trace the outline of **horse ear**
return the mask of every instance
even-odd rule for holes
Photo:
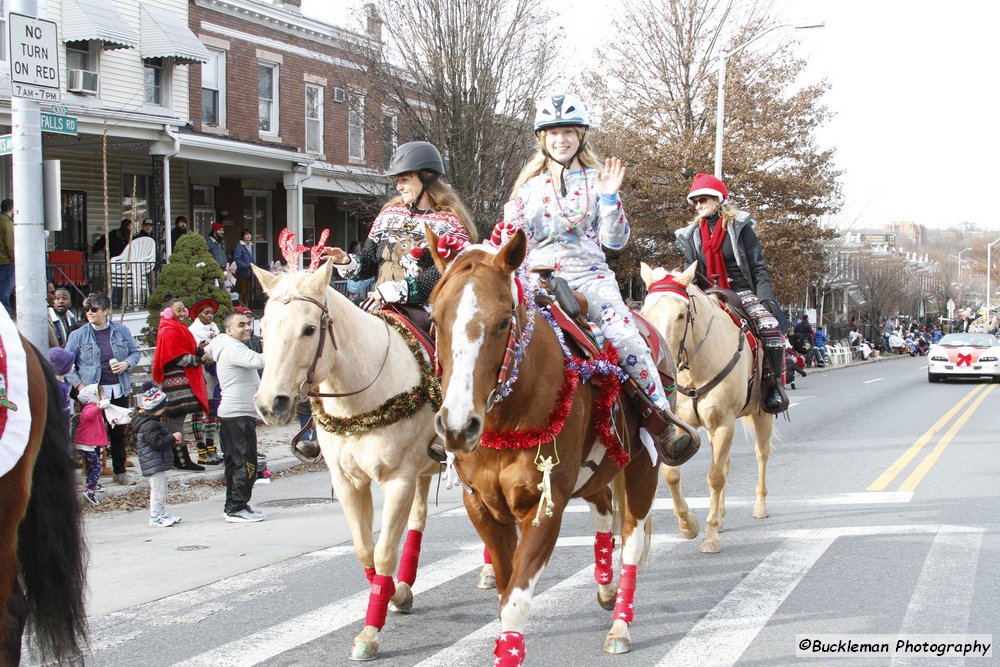
[[[332,261],[328,260],[320,265],[304,282],[304,286],[308,291],[313,292],[322,293],[329,284],[330,284],[334,265]]]
[[[427,241],[428,247],[435,265],[439,272],[443,275],[447,267],[447,262],[443,259],[441,257],[438,251],[438,244],[439,238],[428,225],[425,224],[425,237]]]
[[[648,265],[644,262],[640,262],[640,276],[647,288],[654,282],[653,269]]]
[[[525,234],[523,230],[519,228],[500,249],[494,260],[494,265],[507,273],[513,273],[524,261],[526,254],[526,247],[527,243]]]
[[[686,286],[690,285],[694,280],[697,268],[697,262],[693,262],[678,278],[678,282],[679,282]]]
[[[260,283],[263,290],[266,294],[270,295],[271,291],[278,282],[280,280],[279,277],[261,268],[254,264],[251,264],[250,267]]]

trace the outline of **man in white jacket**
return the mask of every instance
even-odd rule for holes
[[[264,367],[264,357],[245,345],[251,334],[249,317],[241,313],[234,312],[225,319],[225,333],[218,335],[209,342],[206,351],[216,363],[216,370],[221,391],[221,400],[218,411],[220,433],[227,446],[224,454],[226,486],[225,521],[236,523],[261,522],[265,517],[264,513],[252,509],[249,504],[253,485],[256,479],[257,449],[256,422],[258,415],[252,401],[259,384],[258,370]]]

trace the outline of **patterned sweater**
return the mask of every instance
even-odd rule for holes
[[[369,235],[359,254],[351,254],[351,263],[336,267],[344,278],[356,280],[375,278],[375,285],[388,281],[406,281],[408,294],[405,304],[420,306],[424,304],[440,277],[428,250],[424,232],[425,224],[438,235],[451,234],[467,242],[468,234],[460,219],[452,213],[445,211],[422,212],[412,216],[407,206],[400,203],[384,207],[373,224]]]

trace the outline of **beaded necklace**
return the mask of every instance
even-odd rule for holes
[[[589,217],[590,209],[589,181],[586,177],[586,168],[580,170],[580,180],[582,180],[584,189],[585,207],[582,211],[578,208],[576,212],[580,214],[575,220],[570,217],[563,207],[562,202],[550,173],[546,178],[546,183],[550,185],[558,208],[559,214],[566,220],[570,227],[575,229],[576,225]],[[577,189],[572,192],[577,198],[575,203],[579,204],[580,191]],[[547,196],[543,199],[543,203],[548,204],[551,198]],[[550,217],[550,213],[546,212],[544,217]]]

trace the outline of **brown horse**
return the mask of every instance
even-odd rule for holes
[[[611,654],[631,650],[630,627],[636,570],[648,553],[651,536],[650,512],[657,485],[657,468],[638,439],[638,420],[630,405],[602,424],[614,397],[590,382],[576,381],[565,365],[559,338],[528,297],[522,304],[513,278],[526,253],[526,238],[520,230],[496,253],[479,245],[465,250],[448,267],[437,252],[437,238],[428,232],[431,253],[443,276],[431,296],[443,393],[442,405],[435,418],[435,430],[455,455],[458,474],[470,492],[463,496],[468,513],[491,555],[500,601],[501,632],[495,651],[498,666],[520,665],[524,657],[524,631],[534,590],[558,538],[564,509],[571,497],[587,500],[596,525],[595,574],[601,606],[616,613],[603,648]],[[616,586],[611,561],[613,549],[612,529],[621,526],[621,578]],[[499,368],[509,368],[509,379],[519,375],[517,382],[497,381]],[[512,357],[516,371],[504,361]]]
[[[22,638],[26,624],[41,658],[60,664],[83,663],[82,648],[86,642],[86,618],[84,606],[86,559],[74,466],[69,455],[68,419],[63,411],[60,388],[48,365],[23,337],[10,335],[0,343],[0,362],[5,382],[0,432],[9,432],[17,411],[30,412],[26,446],[16,464],[0,477],[0,666],[16,665],[20,663]],[[9,401],[18,383],[27,383],[27,404]],[[14,367],[24,365],[26,376],[18,377]]]
[[[775,417],[761,410],[760,390],[761,362],[746,342],[745,327],[736,323],[722,307],[717,297],[706,294],[693,282],[697,265],[693,263],[684,273],[671,273],[642,264],[640,275],[650,290],[641,313],[665,336],[669,348],[677,352],[678,415],[693,427],[704,426],[709,432],[712,454],[708,477],[710,502],[705,534],[700,549],[706,553],[719,553],[725,513],[725,488],[729,472],[731,447],[736,419],[746,418],[754,424],[758,465],[758,481],[752,518],[768,518],[766,472]],[[681,493],[681,468],[664,466],[663,475],[671,493],[681,532],[688,540],[696,537],[699,530],[697,519]]]

